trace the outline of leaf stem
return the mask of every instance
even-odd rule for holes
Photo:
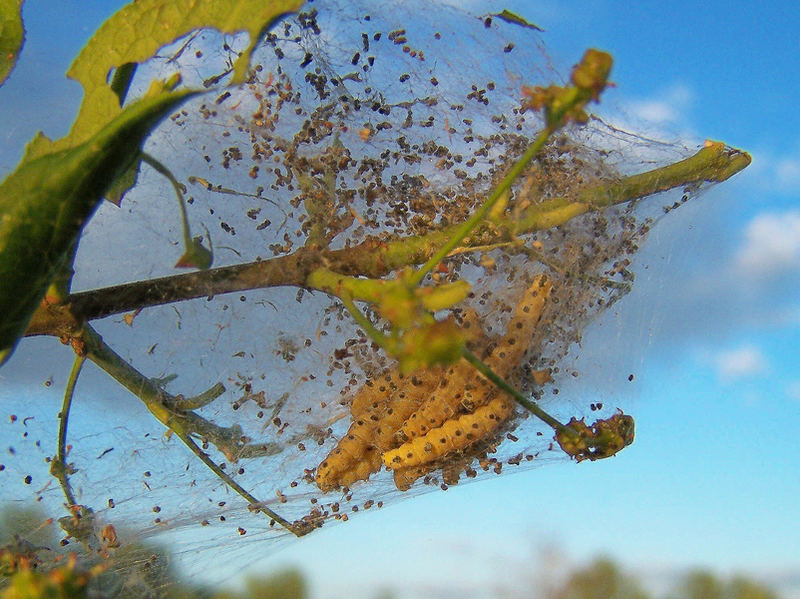
[[[77,503],[71,488],[68,477],[69,468],[67,464],[66,444],[69,414],[76,384],[83,365],[87,356],[76,356],[66,384],[61,410],[58,415],[59,423],[56,458],[51,465],[50,471],[58,480],[63,491],[68,505],[73,507]]]
[[[487,365],[471,352],[467,348],[463,349],[462,357],[499,388],[512,396],[512,398],[556,431],[562,431],[568,434],[573,431],[551,416],[535,403],[524,396],[518,391],[499,376]]]
[[[548,126],[543,129],[521,157],[514,164],[503,179],[495,188],[485,202],[472,215],[469,219],[457,227],[451,236],[411,278],[411,284],[418,285],[428,273],[440,263],[451,251],[457,247],[465,237],[477,227],[498,200],[506,193],[532,160],[545,144],[555,128]]]
[[[141,160],[153,168],[162,175],[169,180],[176,194],[180,206],[183,229],[184,242],[188,251],[191,245],[192,239],[188,219],[188,215],[183,194],[183,188],[168,168],[155,158],[147,153],[141,152]]]
[[[358,324],[362,327],[372,340],[385,350],[391,354],[391,344],[388,338],[376,328],[372,324],[359,308],[356,306],[348,292],[344,291],[337,295],[347,310],[348,310]]]

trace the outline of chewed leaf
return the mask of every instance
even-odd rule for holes
[[[538,31],[544,31],[543,29],[535,24],[528,21],[522,17],[506,9],[501,12],[491,15],[507,22],[513,24]]]
[[[40,156],[44,152],[57,150],[83,143],[120,112],[119,99],[107,82],[112,69],[131,63],[140,63],[154,56],[160,48],[199,28],[214,28],[223,33],[248,32],[251,46],[237,59],[234,69],[234,84],[243,81],[249,64],[249,58],[263,30],[279,16],[299,9],[304,3],[300,0],[276,0],[266,3],[262,0],[231,0],[224,2],[216,0],[141,0],[129,4],[110,17],[97,31],[78,55],[66,75],[82,84],[85,94],[78,116],[68,136],[57,142],[36,148],[38,153],[27,157]]]
[[[65,255],[106,192],[110,182],[127,170],[139,154],[141,142],[160,119],[192,92],[168,92],[141,100],[127,107],[111,122],[84,144],[24,162],[0,184],[0,279],[3,283],[0,299],[0,356],[6,358],[22,334],[52,279],[62,265]]]
[[[67,75],[81,83],[88,92],[93,88],[106,85],[108,74],[114,68],[130,62],[139,63],[150,58],[163,46],[196,29],[207,27],[215,28],[223,33],[248,32],[252,39],[257,38],[263,29],[279,16],[299,9],[304,2],[297,0],[275,0],[266,4],[261,0],[230,0],[226,3],[215,0],[140,0],[124,7],[105,22],[82,50],[69,69]]]
[[[0,0],[0,85],[6,80],[15,65],[24,41],[25,33],[21,15],[22,0]]]

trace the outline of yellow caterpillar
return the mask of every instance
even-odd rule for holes
[[[425,434],[429,431],[438,427],[461,412],[467,411],[488,403],[491,395],[495,393],[495,388],[484,378],[477,376],[472,366],[465,362],[461,361],[449,367],[446,371],[442,372],[442,377],[438,386],[421,407],[415,412],[403,423],[397,436],[399,443]]]
[[[515,312],[508,325],[506,333],[485,361],[495,372],[503,378],[507,378],[518,366],[529,346],[529,342],[539,323],[548,297],[552,289],[552,284],[546,275],[539,275],[534,280],[533,284],[527,288],[521,300],[516,307]]]
[[[469,453],[463,453],[459,455],[448,455],[445,460],[439,460],[422,465],[398,468],[393,470],[393,478],[396,488],[401,491],[409,490],[418,479],[428,475],[440,468],[442,476],[441,480],[444,484],[451,485],[457,484],[461,474],[465,471],[470,472],[469,466],[473,461],[475,456]],[[472,470],[472,476],[477,474]]]
[[[349,430],[327,457],[317,467],[316,481],[319,488],[324,492],[368,478],[370,474],[377,471],[381,464],[381,452],[394,446],[394,435],[400,425],[415,411],[437,383],[441,374],[437,369],[404,378],[394,371],[370,385],[365,384],[350,404],[354,420]]]
[[[477,375],[472,367],[463,361],[451,366],[437,389],[418,411],[412,414],[398,433],[398,442],[404,442],[426,434],[456,416],[459,412],[470,411],[487,404],[498,394],[497,389],[483,377]],[[525,291],[508,325],[507,331],[484,361],[502,378],[508,379],[520,362],[529,345],[529,341],[539,321],[552,286],[547,276],[539,275]],[[478,319],[476,314],[467,322]]]
[[[439,467],[448,467],[455,458],[452,454],[492,435],[512,413],[513,404],[465,361],[445,367],[434,368],[406,377],[393,370],[362,386],[351,401],[352,426],[317,469],[316,482],[323,492],[366,479],[383,464],[394,471],[396,488],[406,490],[420,477]],[[475,350],[484,355],[485,362],[503,378],[509,379],[525,354],[552,287],[548,278],[542,275],[525,291],[509,323],[506,334],[499,338],[489,338],[482,332],[478,315],[473,310],[464,313],[463,326],[466,330],[478,331]],[[537,382],[547,382],[549,372],[533,373]],[[455,480],[463,466],[453,465]],[[447,464],[434,463],[447,455]]]
[[[378,377],[374,380],[369,380],[365,382],[352,399],[350,403],[350,411],[354,419],[361,416],[369,410],[378,408],[379,404],[385,404],[390,400],[392,395],[398,388],[404,384],[403,378],[398,371],[392,370]]]
[[[485,386],[486,381],[476,377],[473,368],[462,360],[440,370],[440,374],[437,378],[437,387],[425,400],[420,409],[410,415],[396,435],[397,442],[401,443],[411,438],[424,434],[460,412],[469,411],[476,406],[487,403],[489,399],[482,397],[483,392],[475,392],[475,385]],[[470,309],[464,313],[461,325],[467,331],[480,331],[480,317],[475,311]],[[480,344],[485,344],[485,336],[481,331],[480,338],[475,340]]]
[[[378,424],[373,420],[360,418],[352,423],[350,428],[338,444],[317,468],[316,481],[320,489],[325,492],[334,489],[342,484],[341,479],[346,473],[351,471],[364,460],[371,445],[370,441]]]
[[[442,426],[432,430],[422,436],[413,439],[395,449],[383,453],[383,462],[390,469],[417,466],[431,462],[450,452],[461,450],[478,440],[486,437],[492,433],[510,416],[513,406],[504,395],[494,399],[488,404],[458,418],[444,422]]]

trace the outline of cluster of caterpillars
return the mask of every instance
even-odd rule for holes
[[[352,424],[338,444],[317,468],[316,481],[323,493],[365,479],[384,465],[394,473],[395,486],[405,491],[419,478],[440,467],[446,469],[448,462],[459,462],[469,449],[496,436],[501,426],[511,418],[514,408],[512,400],[462,359],[445,367],[436,367],[405,376],[395,369],[365,383],[354,396],[350,405]],[[504,380],[511,380],[526,352],[551,290],[551,281],[541,274],[524,293],[511,318],[504,337],[489,337],[483,332],[477,314],[472,311],[465,313],[463,325],[473,334],[473,342],[483,356],[483,361]]]

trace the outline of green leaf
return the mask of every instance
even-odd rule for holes
[[[120,114],[85,143],[23,163],[0,184],[0,315],[0,364],[8,356],[25,329],[53,277],[64,263],[68,251],[114,180],[135,164],[140,154],[141,143],[158,121],[192,93],[188,91],[159,91],[125,108]]]
[[[450,364],[459,359],[462,355],[466,340],[463,332],[451,317],[446,320],[434,322],[426,325],[412,327],[404,332],[400,339],[399,347],[394,355],[398,360],[400,370],[405,374],[413,372],[421,368],[427,368],[441,364]]]
[[[452,307],[464,300],[469,294],[471,290],[470,284],[466,281],[462,279],[453,282],[431,287],[420,287],[415,289],[415,294],[425,309],[434,312]]]
[[[23,0],[0,0],[0,85],[6,80],[15,65],[24,41],[25,35],[21,12]]]
[[[522,17],[506,9],[499,13],[493,14],[490,16],[499,18],[509,23],[532,29],[538,31],[545,31],[535,24],[528,21]]]
[[[134,187],[137,181],[141,162],[137,160],[123,173],[115,179],[105,194],[105,199],[119,207],[126,193]]]
[[[277,18],[302,6],[302,0],[139,0],[125,6],[106,21],[83,48],[67,72],[67,76],[82,84],[85,95],[78,114],[68,137],[51,144],[40,139],[35,146],[30,146],[26,158],[38,157],[44,153],[83,143],[120,112],[119,97],[108,84],[109,75],[115,68],[134,63],[142,63],[155,55],[160,48],[199,28],[214,28],[223,33],[248,32],[250,36],[250,45],[234,64],[233,85],[245,80],[251,54],[260,39],[262,33]]]

